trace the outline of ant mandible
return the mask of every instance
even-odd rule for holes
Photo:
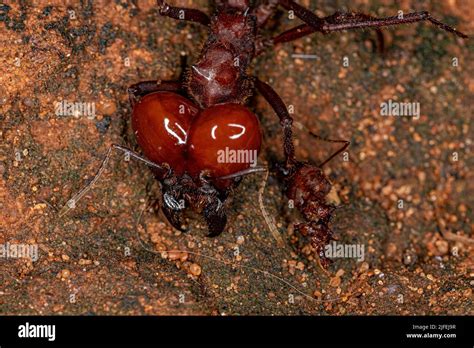
[[[349,29],[376,28],[425,21],[463,38],[468,36],[435,19],[427,12],[416,12],[394,17],[378,18],[355,12],[347,13],[339,12],[327,17],[320,17],[292,0],[266,0],[255,6],[250,6],[250,0],[216,0],[216,11],[212,17],[197,9],[174,7],[161,0],[157,0],[160,14],[171,18],[199,23],[209,28],[209,35],[197,62],[186,69],[181,81],[145,81],[132,85],[128,90],[132,107],[132,127],[144,156],[139,155],[119,145],[112,145],[99,171],[90,184],[72,198],[60,213],[62,215],[74,206],[101,174],[110,157],[112,149],[119,150],[151,167],[162,188],[162,210],[169,221],[175,228],[184,231],[183,212],[188,207],[200,213],[206,221],[210,236],[218,236],[226,227],[226,200],[245,175],[266,170],[248,161],[226,161],[219,157],[224,149],[240,154],[259,153],[261,143],[261,130],[257,116],[244,106],[255,89],[262,94],[279,118],[283,136],[284,163],[278,165],[278,174],[284,183],[287,197],[292,200],[306,221],[295,225],[296,231],[309,237],[323,266],[327,267],[329,261],[324,256],[323,249],[333,238],[329,225],[331,216],[336,207],[325,200],[331,189],[331,184],[322,171],[323,166],[348,147],[349,141],[329,140],[343,143],[342,147],[319,165],[298,161],[295,156],[292,134],[293,121],[282,98],[266,83],[245,73],[254,56],[279,43],[289,42],[317,32],[325,34]],[[292,28],[271,39],[263,39],[258,32],[274,13],[279,5],[292,13],[305,23]]]

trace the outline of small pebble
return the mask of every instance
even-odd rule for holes
[[[168,254],[168,259],[171,260],[177,260],[181,258],[181,252],[177,251],[170,251]]]
[[[341,278],[336,276],[336,277],[331,278],[329,285],[332,287],[339,287],[339,286],[341,283]]]
[[[199,276],[201,273],[201,268],[198,264],[194,263],[192,264],[191,264],[189,269],[190,273],[194,275],[195,276]]]
[[[366,272],[366,270],[367,272],[369,268],[369,264],[367,262],[363,262],[360,267],[359,271],[362,273]]]
[[[60,274],[61,278],[63,279],[67,279],[69,277],[70,273],[71,272],[67,269],[63,269]]]
[[[439,254],[444,255],[445,255],[448,253],[449,249],[449,245],[447,241],[443,240],[439,240],[435,242],[435,245]]]

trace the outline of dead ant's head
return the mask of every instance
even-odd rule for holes
[[[162,208],[170,223],[178,229],[183,230],[183,213],[188,207],[203,216],[209,227],[210,235],[218,235],[226,225],[225,200],[234,186],[240,181],[240,177],[255,166],[261,143],[261,133],[259,123],[255,115],[240,104],[220,104],[202,110],[188,99],[178,94],[169,92],[155,92],[145,96],[134,104],[132,120],[132,125],[138,142],[145,156],[152,162],[161,165],[153,169],[162,186]]]
[[[286,184],[286,194],[289,199],[293,200],[295,206],[304,216],[307,220],[314,221],[329,221],[331,215],[335,209],[334,206],[326,202],[326,198],[330,191],[332,186],[321,168],[316,166],[301,162],[296,162],[284,176]]]

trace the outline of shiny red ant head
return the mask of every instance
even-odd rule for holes
[[[257,157],[261,143],[261,134],[260,127],[257,117],[244,106],[237,104],[225,104],[217,105],[201,110],[189,100],[177,94],[169,92],[157,92],[144,96],[133,108],[132,125],[138,142],[145,156],[152,161],[159,164],[167,163],[174,174],[178,177],[189,175],[197,184],[203,175],[209,177],[216,187],[223,189],[228,187],[233,182],[220,180],[217,178],[242,171],[256,164]]]

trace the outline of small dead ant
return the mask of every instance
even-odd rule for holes
[[[227,224],[226,200],[245,175],[268,170],[254,165],[261,145],[261,130],[257,116],[244,106],[255,89],[262,94],[279,118],[283,136],[284,163],[279,164],[277,171],[285,186],[287,197],[292,200],[306,221],[295,226],[296,231],[309,237],[324,267],[328,266],[323,250],[333,237],[328,224],[336,207],[325,200],[332,187],[321,168],[349,146],[349,141],[325,140],[343,143],[342,147],[319,165],[298,161],[295,156],[292,132],[293,120],[280,96],[266,83],[245,73],[256,55],[277,44],[292,41],[317,32],[325,34],[349,29],[373,28],[378,30],[382,27],[425,21],[463,38],[468,36],[435,19],[427,12],[417,12],[385,18],[378,18],[363,14],[337,12],[329,17],[320,17],[292,0],[265,0],[254,6],[247,0],[216,0],[216,13],[211,17],[197,9],[174,7],[161,0],[157,0],[161,16],[199,23],[209,28],[209,35],[198,60],[185,70],[184,77],[181,81],[145,81],[132,85],[128,90],[132,107],[132,127],[144,157],[117,144],[111,147],[99,171],[90,184],[74,196],[59,214],[62,215],[75,205],[102,173],[113,149],[119,150],[151,167],[162,188],[162,210],[171,224],[179,230],[184,231],[183,214],[187,207],[201,214],[207,223],[210,236],[218,236]],[[293,13],[305,23],[292,28],[271,39],[260,37],[259,32],[279,6]],[[223,151],[237,157],[242,155],[244,160],[221,159]]]

